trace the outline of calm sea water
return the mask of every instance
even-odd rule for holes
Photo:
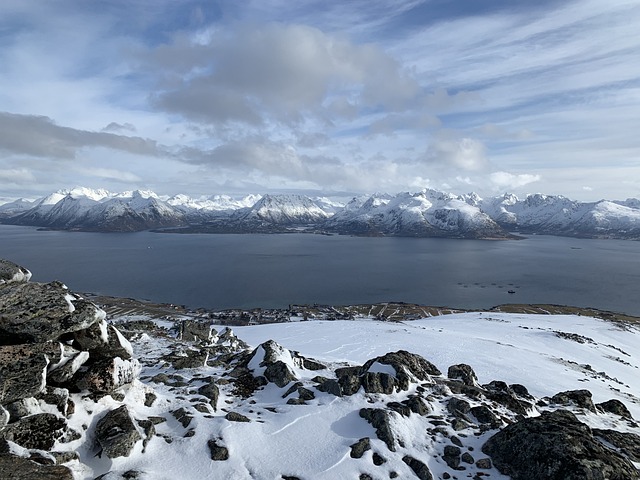
[[[585,240],[535,235],[520,241],[485,241],[399,238],[371,238],[298,234],[276,235],[197,235],[160,234],[147,232],[120,234],[38,231],[30,227],[0,226],[0,256],[23,265],[33,272],[35,281],[61,280],[73,290],[211,308],[255,307],[272,308],[296,304],[351,304],[396,301],[465,308],[484,308],[503,303],[554,303],[598,308],[640,315],[640,242],[607,240]]]

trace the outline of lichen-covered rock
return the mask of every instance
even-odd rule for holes
[[[227,448],[223,445],[219,445],[214,439],[208,441],[208,446],[210,450],[211,459],[214,461],[225,461],[229,459],[229,452]]]
[[[209,342],[212,337],[211,324],[208,322],[189,320],[182,320],[179,325],[178,336],[179,340],[195,342],[199,341],[204,342]]]
[[[365,437],[360,439],[355,443],[350,446],[350,458],[361,458],[365,452],[371,449],[369,437]]]
[[[89,366],[88,370],[79,374],[76,384],[79,389],[83,390],[87,390],[94,393],[111,393],[121,387],[134,381],[139,375],[141,368],[139,363],[136,359],[126,360],[117,357],[113,359],[97,362]]]
[[[365,372],[360,378],[360,382],[366,393],[374,393],[389,394],[393,393],[395,382],[394,377],[386,373],[378,372]]]
[[[565,410],[558,410],[553,412],[544,412],[538,417],[526,418],[508,426],[490,438],[482,447],[482,451],[491,457],[493,464],[501,473],[511,476],[513,480],[538,480],[542,478],[553,480],[626,480],[639,479],[640,475],[631,462],[595,439],[589,427],[579,421],[572,413]]]
[[[292,381],[296,381],[297,379],[295,375],[291,370],[287,364],[279,360],[268,365],[264,372],[264,377],[271,382],[275,383],[279,387],[283,387]]]
[[[125,405],[123,405],[115,409],[110,411],[97,422],[95,433],[96,439],[103,451],[109,458],[128,457],[137,441],[142,439]]]
[[[483,393],[487,398],[501,404],[515,413],[527,416],[535,408],[532,402],[532,397],[527,393],[526,397],[518,393],[521,389],[514,390],[512,387],[501,381],[493,381],[488,384],[482,385]]]
[[[198,389],[198,393],[206,397],[210,400],[210,404],[214,410],[217,410],[217,404],[219,396],[219,390],[218,386],[214,382],[212,378],[210,382],[202,386]]]
[[[4,427],[0,432],[0,437],[17,444],[25,448],[30,449],[50,450],[53,446],[56,440],[60,439],[65,433],[67,426],[65,420],[50,413],[39,413],[21,419]]]
[[[619,432],[614,430],[602,429],[593,429],[593,435],[604,440],[615,447],[619,452],[633,462],[640,462],[640,436],[630,432]]]
[[[395,352],[390,352],[382,356],[368,360],[362,367],[362,373],[368,371],[375,362],[385,365],[390,365],[395,371],[396,387],[401,390],[408,390],[410,382],[418,380],[419,381],[429,380],[433,376],[442,375],[436,366],[419,355],[402,350]]]
[[[251,421],[249,418],[239,413],[235,412],[231,411],[233,412],[228,412],[225,416],[225,417],[228,421],[235,422],[242,422],[247,423]]]
[[[70,469],[61,465],[43,465],[32,460],[15,455],[9,454],[0,454],[0,478],[4,479],[19,480],[74,480],[74,477]]]
[[[83,351],[79,351],[68,345],[62,343],[62,360],[56,364],[49,365],[47,376],[47,383],[54,385],[64,385],[71,380],[76,373],[89,359],[89,352]]]
[[[72,293],[60,282],[42,283],[15,283],[3,284],[0,290],[0,344],[39,343],[57,339],[63,334],[85,329],[105,318],[105,312],[91,303]]]
[[[25,398],[34,396],[44,390],[46,382],[47,368],[50,363],[58,361],[61,357],[62,348],[60,344],[55,341],[30,345],[0,345],[0,404],[7,404]]]
[[[27,269],[14,263],[4,259],[0,259],[0,285],[7,283],[16,282],[28,282],[32,276],[31,272]]]

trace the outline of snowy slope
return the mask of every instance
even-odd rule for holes
[[[258,222],[264,222],[275,225],[301,225],[315,223],[322,221],[331,216],[325,211],[315,202],[311,198],[301,195],[289,194],[291,195],[265,195],[251,207],[245,211],[241,211],[234,217],[236,221],[249,223]]]
[[[640,331],[635,327],[623,328],[600,320],[578,316],[552,316],[492,313],[466,313],[400,323],[369,321],[317,321],[238,327],[234,334],[251,345],[244,361],[253,375],[265,375],[265,342],[273,338],[279,345],[271,353],[270,362],[279,361],[316,397],[301,404],[288,402],[297,395],[285,396],[293,383],[280,387],[270,382],[245,398],[234,392],[234,377],[221,362],[214,361],[216,349],[229,344],[242,353],[243,345],[228,332],[212,338],[207,365],[194,368],[173,368],[171,358],[185,358],[203,348],[187,342],[178,343],[165,334],[141,332],[132,337],[135,354],[143,363],[141,380],[125,391],[124,401],[135,419],[162,418],[144,453],[139,441],[130,456],[112,459],[96,457],[92,442],[84,437],[69,444],[77,449],[82,463],[70,462],[78,478],[91,479],[110,470],[114,478],[130,470],[139,471],[141,480],[198,479],[279,479],[285,476],[313,479],[359,478],[363,473],[375,478],[389,478],[393,471],[401,478],[418,478],[403,458],[410,456],[427,465],[435,478],[442,478],[445,473],[465,478],[482,472],[494,479],[508,479],[493,468],[480,470],[473,464],[464,464],[465,471],[455,472],[443,460],[443,450],[455,435],[476,459],[485,457],[480,447],[495,431],[474,434],[473,427],[456,431],[438,421],[448,417],[447,399],[457,396],[436,383],[411,381],[408,390],[383,395],[360,392],[342,397],[316,390],[315,376],[335,377],[334,369],[348,365],[361,365],[379,355],[402,349],[422,356],[446,374],[448,366],[462,362],[473,366],[481,385],[496,380],[525,385],[536,398],[571,389],[590,389],[595,403],[614,398],[623,401],[635,418],[640,418],[640,374]],[[363,408],[381,408],[414,396],[421,385],[430,390],[429,415],[392,415],[390,426],[397,443],[393,452],[378,438],[374,428],[357,413]],[[121,404],[108,395],[97,402],[76,399],[76,411],[68,423],[79,431],[90,420],[87,409],[96,417]],[[574,408],[581,421],[598,428],[611,428],[638,433],[639,428],[605,412],[595,413]],[[214,380],[221,392],[215,411],[197,391]],[[369,437],[371,448],[359,459],[350,457],[350,446],[363,437]],[[228,460],[212,461],[208,441],[227,447]],[[400,374],[386,363],[373,362],[367,371],[395,375]],[[306,369],[299,353],[324,363],[327,368],[319,370]],[[229,411],[244,416],[248,422],[228,420]],[[143,404],[149,392],[158,397],[150,407]],[[538,406],[528,414],[536,416],[547,407]],[[385,460],[376,467],[374,453]],[[115,319],[122,329],[127,318]],[[439,429],[447,435],[434,433]]]

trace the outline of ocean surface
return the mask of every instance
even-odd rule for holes
[[[463,308],[485,308],[504,303],[547,303],[592,307],[640,316],[640,241],[592,240],[533,235],[521,241],[492,241],[334,236],[304,234],[254,235],[166,234],[146,232],[121,234],[39,231],[31,227],[0,225],[0,256],[30,268],[34,281],[62,280],[73,291],[126,297],[215,309],[260,307],[283,308],[290,304],[330,304],[339,305],[396,301]]]

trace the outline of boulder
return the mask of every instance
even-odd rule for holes
[[[630,412],[624,404],[620,401],[616,399],[612,399],[598,404],[595,406],[603,411],[615,414],[627,419],[631,420],[633,418]]]
[[[365,437],[360,439],[355,443],[350,446],[351,451],[350,452],[350,458],[361,458],[365,452],[371,449],[369,437]]]
[[[449,367],[447,375],[449,379],[461,381],[464,384],[470,386],[478,386],[478,380],[476,375],[472,367],[466,364],[457,364]]]
[[[211,340],[212,336],[211,326],[209,322],[196,321],[192,320],[182,320],[179,325],[178,336],[179,340],[194,342],[208,342]]]
[[[109,359],[119,357],[126,360],[132,357],[132,347],[128,340],[112,325],[108,325],[106,321],[102,320],[93,324],[87,328],[74,333],[74,344],[81,350],[88,351],[92,360],[98,360]]]
[[[375,430],[376,436],[386,444],[390,451],[396,451],[395,440],[390,424],[390,413],[388,410],[373,408],[362,408],[359,412],[359,416],[363,418],[373,426]]]
[[[523,397],[517,393],[517,392],[504,382],[500,381],[493,381],[488,384],[482,385],[483,392],[486,397],[504,406],[515,413],[526,416],[535,408],[532,402],[532,397]],[[519,387],[517,391],[522,391]]]
[[[360,378],[360,382],[366,393],[374,393],[389,394],[393,393],[395,382],[394,377],[386,373],[378,372],[365,372]]]
[[[242,422],[247,423],[251,421],[248,417],[239,413],[231,411],[226,414],[225,417],[228,421],[235,422]]]
[[[3,284],[0,293],[0,344],[39,343],[57,339],[63,334],[85,329],[105,318],[105,312],[91,303],[72,293],[60,282],[52,282],[47,284],[37,283],[15,283]]]
[[[562,410],[551,412],[544,412],[538,417],[526,418],[508,426],[490,438],[482,447],[482,451],[491,457],[493,464],[502,474],[511,476],[515,480],[538,480],[542,478],[553,480],[597,480],[601,479],[620,480],[639,479],[640,475],[631,462],[616,452],[596,440],[588,426],[582,423],[570,412]]]
[[[396,388],[400,390],[408,390],[410,382],[418,380],[419,381],[428,380],[433,376],[442,375],[435,365],[418,355],[402,350],[395,352],[390,352],[382,356],[368,360],[362,367],[362,373],[368,371],[375,362],[391,366],[395,371]]]
[[[297,379],[287,364],[279,360],[268,364],[264,372],[264,377],[269,381],[276,384],[279,387],[283,387],[292,381],[296,381]]]
[[[7,283],[14,282],[28,282],[31,277],[31,272],[25,268],[18,265],[14,263],[4,259],[0,259],[0,285]]]
[[[43,465],[29,459],[10,454],[0,454],[0,478],[4,479],[19,480],[74,480],[74,477],[70,469],[61,465]]]
[[[136,359],[126,360],[117,357],[113,359],[97,362],[89,366],[88,370],[79,374],[76,384],[80,390],[87,390],[94,393],[101,393],[106,394],[111,393],[121,387],[134,381],[139,375],[141,368],[139,363]]]
[[[580,390],[574,390],[561,392],[554,395],[551,399],[551,403],[567,406],[575,405],[580,408],[583,408],[594,413],[596,413],[595,405],[593,404],[591,391],[584,389]]]
[[[43,344],[25,345],[0,345],[0,404],[7,404],[25,398],[34,396],[44,390],[46,382],[47,367],[56,353],[58,359],[61,355],[62,348],[59,343],[48,342]]]
[[[28,449],[51,450],[56,440],[61,439],[67,428],[65,420],[50,413],[39,413],[21,419],[14,423],[5,426],[0,432],[0,437],[17,444]]]
[[[604,440],[615,447],[623,455],[633,462],[640,462],[640,436],[630,432],[620,432],[613,430],[597,429],[593,429],[593,435]]]
[[[402,459],[404,463],[408,465],[417,477],[421,480],[433,480],[433,476],[427,466],[422,462],[410,456],[406,455]]]
[[[211,459],[215,461],[224,461],[228,460],[229,456],[229,450],[224,446],[220,445],[213,439],[208,441],[208,446],[210,450]]]
[[[123,405],[115,409],[110,411],[97,422],[95,433],[96,439],[102,450],[109,458],[128,457],[137,441],[142,439],[125,405]]]
[[[202,386],[198,389],[198,393],[206,397],[210,400],[210,403],[214,410],[217,410],[217,403],[219,396],[219,389],[212,379],[210,382]]]

